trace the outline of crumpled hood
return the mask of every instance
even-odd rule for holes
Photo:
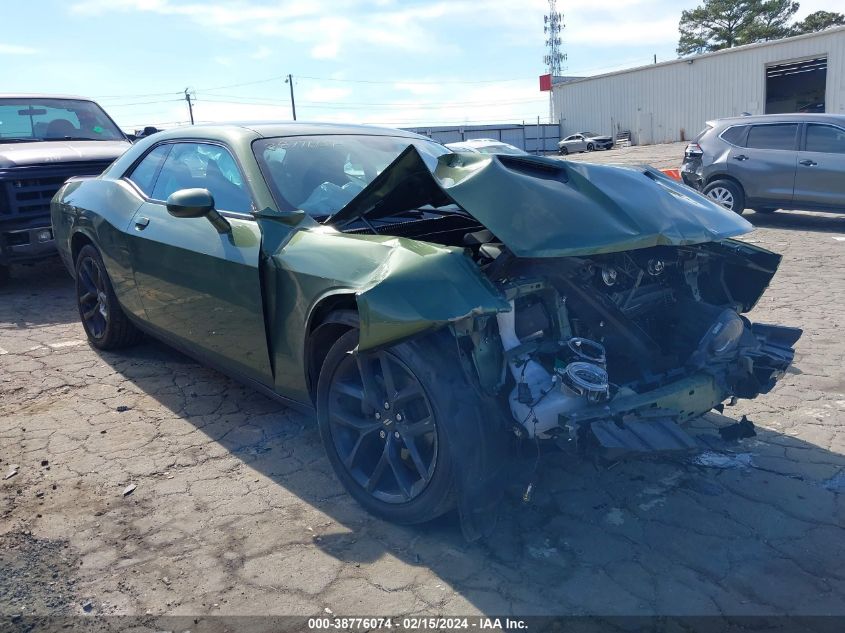
[[[454,202],[487,228],[518,257],[559,257],[614,252],[664,245],[687,245],[719,240],[745,233],[754,228],[746,220],[649,167],[629,167],[569,162],[540,157],[469,154],[444,154],[432,174],[414,146],[410,146],[355,198],[327,221],[337,227],[360,218],[376,219],[430,204],[437,208]]]
[[[72,162],[91,161],[113,161],[131,147],[129,141],[50,141],[0,144],[0,168]]]

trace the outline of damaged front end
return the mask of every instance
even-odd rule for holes
[[[486,282],[498,298],[482,302],[470,315],[463,309],[451,319],[425,320],[425,324],[450,325],[483,393],[503,401],[516,434],[583,448],[601,448],[610,453],[680,449],[694,445],[678,426],[702,415],[732,397],[751,398],[769,391],[793,359],[793,346],[802,333],[796,328],[751,323],[743,314],[751,310],[768,285],[781,260],[777,254],[731,239],[751,229],[745,220],[648,168],[626,168],[570,163],[532,157],[442,156],[433,174],[411,146],[350,203],[328,221],[345,233],[389,235],[462,248]],[[375,340],[375,333],[364,333],[362,347]],[[366,303],[362,321],[375,304]]]
[[[470,351],[485,391],[505,397],[518,433],[582,449],[602,449],[607,455],[695,448],[695,442],[678,427],[704,414],[732,397],[752,398],[771,389],[793,360],[793,346],[802,333],[796,328],[751,323],[742,313],[748,311],[761,295],[778,266],[780,256],[739,242],[728,241],[680,247],[661,246],[613,254],[553,259],[513,259],[494,280],[513,310],[455,328],[459,335],[472,339]],[[501,374],[489,367],[492,357],[506,369]],[[502,353],[494,355],[489,348],[500,347]]]

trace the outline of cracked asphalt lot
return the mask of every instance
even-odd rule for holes
[[[86,344],[74,305],[72,283],[57,261],[17,269],[10,284],[0,290],[0,615],[91,612],[97,614],[314,614],[375,615],[414,614],[845,614],[845,282],[845,240],[845,216],[783,212],[768,216],[748,215],[758,228],[744,239],[785,254],[782,268],[751,318],[803,327],[794,368],[770,395],[725,410],[734,418],[746,413],[758,427],[757,437],[693,457],[620,462],[610,468],[556,454],[544,456],[533,504],[523,504],[518,491],[508,493],[496,533],[484,542],[466,545],[453,516],[414,528],[395,527],[368,516],[345,494],[331,472],[311,417],[288,409],[151,340],[123,353],[97,353]]]

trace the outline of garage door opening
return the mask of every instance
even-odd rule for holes
[[[767,66],[766,71],[766,114],[774,114],[800,112],[825,112],[825,96],[827,73],[827,56],[812,59]]]

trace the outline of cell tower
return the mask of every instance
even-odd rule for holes
[[[567,60],[567,55],[561,51],[562,42],[561,34],[565,26],[562,13],[557,11],[556,0],[549,0],[549,13],[544,16],[544,32],[546,36],[545,42],[547,49],[547,54],[543,57],[548,73],[553,77],[562,75],[564,69],[563,62]],[[554,121],[553,114],[553,91],[549,91],[549,116],[550,122]]]

